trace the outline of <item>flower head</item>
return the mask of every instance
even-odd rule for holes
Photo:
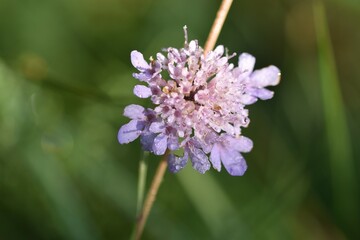
[[[273,97],[273,93],[265,87],[278,85],[280,78],[280,71],[276,66],[270,66],[254,71],[255,58],[251,54],[243,53],[239,56],[238,67],[228,62],[234,55],[224,55],[224,46],[219,46],[205,55],[203,50],[198,44],[197,40],[188,41],[185,27],[185,43],[183,48],[178,49],[170,47],[165,49],[148,63],[140,52],[132,50],[131,61],[133,65],[139,72],[132,75],[145,84],[134,86],[134,94],[140,98],[150,98],[155,107],[151,109],[146,109],[138,105],[130,105],[124,109],[124,115],[132,120],[120,128],[118,138],[120,143],[129,143],[140,136],[144,150],[152,152],[157,155],[163,155],[166,150],[170,151],[168,159],[170,171],[177,172],[184,167],[189,158],[194,168],[201,173],[205,173],[211,166],[220,172],[222,164],[231,175],[238,176],[243,175],[247,168],[246,163],[241,153],[251,151],[253,144],[250,139],[242,135],[241,129],[248,126],[250,122],[246,106],[255,102],[259,99],[266,100]],[[174,151],[182,148],[183,154],[179,156],[175,155]]]

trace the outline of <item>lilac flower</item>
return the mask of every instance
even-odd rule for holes
[[[122,126],[119,131],[118,135],[118,139],[121,144],[128,143],[133,141],[141,135],[146,136],[153,133],[149,132],[149,128],[150,124],[156,120],[156,116],[153,110],[149,109],[146,109],[141,106],[132,104],[128,106],[124,109],[124,116],[128,117],[132,119],[129,123]]]
[[[204,174],[212,165],[217,171],[221,171],[221,164],[232,176],[241,176],[246,172],[247,165],[241,153],[245,153],[251,151],[253,144],[250,139],[242,135],[241,129],[247,127],[250,123],[248,110],[246,106],[255,103],[258,99],[265,100],[272,98],[274,93],[265,87],[278,85],[280,78],[280,71],[276,66],[270,66],[254,71],[255,58],[249,54],[241,53],[237,67],[228,61],[236,55],[224,55],[224,46],[219,46],[205,55],[197,40],[187,41],[187,33],[185,27],[185,43],[183,48],[178,49],[170,47],[156,55],[156,59],[150,57],[150,62],[146,61],[141,53],[137,51],[131,52],[131,61],[134,67],[138,69],[139,73],[133,73],[134,77],[147,85],[135,85],[134,94],[140,98],[150,98],[155,107],[151,109],[146,109],[138,105],[130,105],[124,109],[124,115],[132,120],[120,128],[118,136],[120,144],[132,142],[139,137],[144,150],[152,152],[157,155],[163,155],[166,151],[170,152],[168,159],[170,171],[177,172],[183,168],[190,158],[193,168]],[[175,154],[181,150],[182,154]]]
[[[221,167],[220,161],[224,166],[229,173],[234,176],[240,176],[244,174],[247,168],[247,164],[246,164],[245,160],[239,152],[248,152],[252,150],[253,145],[252,141],[248,138],[241,136],[239,138],[235,138],[227,134],[221,134],[221,135],[212,148],[210,156],[210,160],[213,166],[216,170],[220,171]]]

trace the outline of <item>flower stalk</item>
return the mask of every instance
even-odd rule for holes
[[[229,11],[232,4],[233,0],[223,0],[217,13],[217,15],[211,28],[209,35],[205,44],[204,51],[205,54],[213,49],[215,45],[222,28],[227,15]]]
[[[157,193],[167,168],[167,154],[168,156],[167,152],[163,157],[159,164],[152,182],[148,193],[144,202],[144,204],[141,212],[137,219],[136,229],[135,236],[135,240],[139,240],[140,239],[147,219],[149,215],[151,209],[156,198]]]

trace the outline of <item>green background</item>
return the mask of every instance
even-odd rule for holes
[[[167,46],[183,47],[183,26],[188,25],[189,39],[198,39],[203,46],[221,1],[196,0],[0,0],[0,239],[128,239],[131,234],[136,213],[138,168],[142,155],[139,141],[124,146],[117,143],[118,127],[130,121],[121,115],[125,106],[134,103],[151,106],[148,100],[139,100],[131,92],[137,81],[130,75],[136,71],[130,64],[130,52],[135,49],[143,52],[146,59]],[[254,151],[245,155],[249,168],[243,177],[230,177],[225,170],[219,173],[212,169],[202,176],[189,165],[177,175],[167,172],[145,230],[143,239],[360,239],[360,181],[359,172],[360,146],[360,66],[360,2],[355,0],[312,1],[308,0],[267,0],[239,1],[235,0],[218,41],[228,48],[230,53],[248,52],[257,57],[256,69],[274,64],[282,70],[282,82],[274,88],[275,96],[271,101],[261,101],[249,107],[251,123],[243,133],[254,141]],[[160,157],[150,156],[148,160],[147,187]]]

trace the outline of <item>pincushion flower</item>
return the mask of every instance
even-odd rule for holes
[[[143,84],[134,86],[134,94],[140,98],[150,98],[154,105],[154,109],[147,109],[138,105],[128,105],[124,111],[124,115],[132,120],[120,128],[118,135],[118,139],[121,144],[128,143],[140,137],[143,149],[158,155],[162,155],[167,151],[171,152],[168,156],[169,171],[177,172],[183,168],[190,158],[193,168],[204,174],[212,166],[219,172],[222,166],[233,176],[242,176],[248,167],[242,154],[251,151],[253,144],[250,139],[242,135],[241,130],[250,124],[249,115],[246,106],[255,103],[258,99],[265,100],[272,98],[274,93],[265,87],[278,85],[280,78],[280,70],[274,66],[270,66],[254,71],[255,58],[247,53],[242,53],[239,58],[237,67],[228,60],[236,55],[224,55],[224,47],[220,45],[205,55],[203,50],[198,44],[197,40],[188,41],[185,28],[185,42],[184,47],[179,49],[170,47],[165,49],[147,62],[139,51],[131,51],[131,61],[133,65],[139,72],[132,75]],[[173,152],[180,149],[183,155],[177,155]]]

